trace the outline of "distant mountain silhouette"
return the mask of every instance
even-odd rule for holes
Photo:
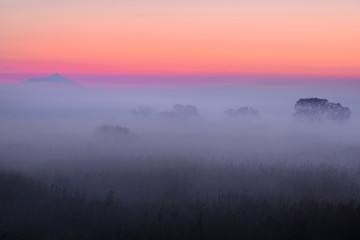
[[[56,87],[57,85],[64,86],[77,86],[79,85],[75,82],[67,79],[57,73],[56,73],[49,76],[41,78],[32,78],[27,80],[22,83],[27,84],[39,84],[44,85],[51,86],[55,85]]]

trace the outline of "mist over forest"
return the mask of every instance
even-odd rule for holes
[[[97,88],[74,85],[40,84],[35,81],[0,87],[0,177],[2,202],[0,224],[8,230],[0,231],[11,239],[33,236],[46,239],[51,237],[97,239],[143,239],[145,235],[160,239],[170,236],[175,239],[197,236],[206,239],[217,239],[229,230],[229,239],[240,235],[244,239],[280,239],[297,235],[288,224],[301,225],[303,218],[317,218],[303,229],[298,239],[306,238],[314,230],[340,238],[350,232],[355,233],[352,227],[359,223],[358,213],[360,196],[360,111],[358,87],[331,88],[322,83],[317,86],[269,85],[226,85],[210,86]],[[349,110],[345,119],[296,118],[295,107],[300,98]],[[24,202],[24,211],[34,214],[39,213],[39,218],[24,216],[19,221],[16,203]],[[348,214],[352,215],[341,223],[327,221],[334,215],[342,216]],[[50,209],[58,219],[50,222],[40,214]],[[59,223],[65,230],[61,233],[49,226]],[[281,224],[286,226],[283,234],[276,230]],[[329,227],[334,230],[327,233],[321,229]],[[269,223],[269,219],[276,219],[277,223]],[[17,195],[16,189],[20,189],[21,195]],[[343,208],[352,209],[345,213]]]

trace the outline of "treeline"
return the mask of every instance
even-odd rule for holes
[[[351,112],[349,108],[343,106],[339,103],[334,103],[330,102],[326,99],[314,98],[300,98],[294,106],[295,113],[294,111],[293,116],[296,120],[307,121],[335,121],[340,122],[349,120],[351,117]],[[173,106],[172,110],[160,112],[158,116],[166,118],[193,117],[200,116],[197,107],[192,105],[187,105],[177,104]],[[242,106],[238,108],[230,108],[225,111],[224,114],[229,117],[235,118],[252,119],[259,118],[260,116],[259,112],[255,109],[251,107],[247,106]],[[148,106],[139,106],[138,108],[130,111],[133,116],[140,117],[147,117],[153,115],[153,110]]]

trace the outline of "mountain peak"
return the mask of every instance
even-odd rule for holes
[[[64,86],[72,86],[79,85],[75,82],[65,78],[59,74],[57,73],[55,73],[51,75],[46,77],[40,78],[32,78],[25,81],[22,83],[31,84],[38,84],[52,86],[59,86],[57,85]]]

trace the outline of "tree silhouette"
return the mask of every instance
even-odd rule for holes
[[[237,109],[233,109],[231,108],[226,111],[225,114],[230,117],[234,117],[249,118],[257,118],[260,116],[257,110],[256,110],[251,107],[244,107],[244,106]]]
[[[187,105],[177,104],[173,106],[172,111],[165,111],[160,113],[160,116],[168,118],[190,117],[196,117],[200,116],[196,107],[191,105]]]
[[[173,110],[177,115],[182,116],[198,116],[199,114],[196,107],[191,105],[185,105],[177,104],[173,106]]]
[[[299,99],[296,103],[294,107],[296,112],[292,115],[298,120],[315,121],[327,120],[334,121],[339,121],[339,122],[348,120],[351,116],[351,112],[348,107],[344,107],[339,103],[332,103],[325,99],[313,98],[305,98],[303,99]]]
[[[131,111],[131,114],[136,117],[145,117],[150,116],[153,112],[153,110],[148,106],[142,105],[140,106],[139,106],[135,109]]]
[[[103,125],[99,127],[97,127],[96,131],[97,135],[108,136],[118,137],[127,136],[133,136],[133,134],[130,130],[129,128],[120,126],[120,125]]]

